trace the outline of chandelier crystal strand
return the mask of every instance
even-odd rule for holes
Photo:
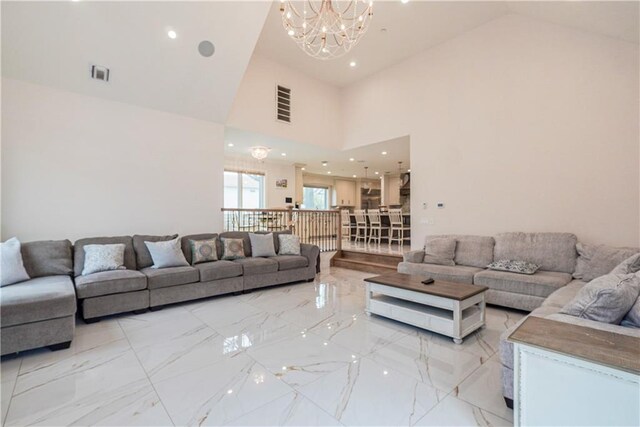
[[[356,45],[368,28],[372,17],[373,0],[281,0],[280,9],[284,27],[288,34],[300,47],[304,52],[313,57],[323,60],[337,58],[347,53]]]

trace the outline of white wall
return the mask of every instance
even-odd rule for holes
[[[142,233],[189,233],[221,230],[223,150],[223,126],[208,122],[8,79],[2,79],[2,239],[17,236],[22,240],[69,238],[73,240],[82,237]]]
[[[637,45],[515,15],[507,15],[350,86],[343,95],[346,146],[353,147],[406,134],[411,134],[413,247],[421,246],[425,234],[450,233],[492,234],[505,231],[570,231],[586,242],[636,246],[640,245],[639,58]],[[445,202],[445,209],[435,209],[435,202]]]
[[[266,58],[254,54],[244,76],[226,124],[231,127],[263,134],[275,137],[332,148],[342,148],[343,139],[342,135],[341,94],[338,88],[311,78],[302,73],[274,62]],[[292,92],[292,120],[290,124],[278,122],[275,118],[275,89],[277,84],[290,88]]]
[[[293,205],[295,201],[296,189],[296,169],[294,165],[280,162],[273,162],[266,160],[261,162],[245,157],[242,158],[226,155],[224,165],[225,169],[239,171],[249,171],[261,173],[265,175],[265,207],[271,209],[280,208],[284,208],[288,205]],[[276,187],[276,181],[282,179],[287,179],[287,188]],[[289,204],[285,203],[285,197],[291,197],[294,202]]]

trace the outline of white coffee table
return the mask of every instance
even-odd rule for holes
[[[426,277],[399,273],[392,273],[366,279],[366,313],[379,315],[444,335],[453,338],[454,343],[461,345],[463,338],[485,325],[485,292],[487,287],[467,284],[441,281],[436,280],[433,284],[425,285],[420,282]]]

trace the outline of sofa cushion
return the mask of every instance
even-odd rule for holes
[[[0,275],[1,277],[0,286],[5,286],[28,280],[31,279],[30,278],[25,269],[20,248],[21,246],[20,241],[15,237],[3,242],[0,246],[0,252],[1,262]]]
[[[290,270],[300,268],[305,268],[309,266],[309,261],[306,257],[298,255],[281,255],[274,257],[269,258],[275,260],[278,264],[278,271]]]
[[[540,269],[546,271],[569,273],[574,273],[577,255],[576,249],[577,239],[575,235],[570,233],[528,233],[516,232],[499,234],[495,237],[494,260],[508,259],[528,261],[540,265]]]
[[[0,298],[1,302],[0,321],[3,328],[9,326],[58,318],[73,315],[76,311],[76,296],[72,280],[69,275],[59,275],[35,278],[23,282],[0,288]]]
[[[508,292],[528,295],[540,297],[546,297],[556,290],[567,284],[571,281],[571,275],[567,273],[544,271],[540,270],[532,275],[525,275],[517,273],[506,272],[490,270],[484,270],[474,275],[474,284],[487,286],[492,289]]]
[[[414,251],[405,252],[403,255],[403,262],[421,263],[423,262],[425,253],[424,250],[412,250]]]
[[[253,275],[269,273],[276,272],[278,271],[278,262],[273,259],[267,258],[246,258],[242,259],[239,259],[232,261],[243,266],[243,275]]]
[[[401,262],[398,266],[398,272],[403,273],[435,278],[435,280],[439,280],[462,283],[472,284],[474,275],[483,270],[476,267],[463,266],[459,265],[453,266],[447,266],[432,264]]]
[[[269,233],[267,234],[263,234],[249,233],[249,237],[251,242],[252,257],[271,257],[276,256],[275,246],[274,241],[273,234]]]
[[[203,263],[195,265],[195,268],[199,271],[200,277],[200,281],[204,282],[241,276],[243,272],[242,266],[235,262],[223,260],[218,261]]]
[[[84,264],[82,275],[87,275],[99,272],[106,271],[124,269],[124,255],[125,245],[120,243],[116,244],[92,244],[84,246],[85,255]]]
[[[609,274],[595,279],[583,287],[578,293],[575,298],[562,308],[561,313],[573,316],[611,324],[619,324],[634,304],[640,293],[640,274],[628,274],[624,275],[614,274]]]
[[[573,280],[568,284],[560,288],[552,293],[542,304],[542,306],[550,306],[558,308],[558,310],[562,308],[574,298],[579,291],[586,283],[582,281],[578,280]]]
[[[197,282],[199,281],[199,270],[190,266],[184,266],[180,267],[171,267],[159,269],[148,267],[140,271],[147,277],[147,287],[150,289],[162,288]]]
[[[142,290],[147,288],[147,280],[145,275],[139,271],[131,270],[115,270],[111,271],[104,271],[78,277],[74,280],[78,298],[87,298],[105,295]]]
[[[190,241],[212,240],[218,237],[218,233],[204,233],[200,234],[185,235],[181,239],[181,248],[186,260],[190,264],[192,264],[192,251]],[[217,259],[220,259],[222,254],[219,239],[217,239],[216,246],[217,249],[216,254]]]
[[[455,255],[455,250],[457,242],[455,238],[441,237],[443,238],[435,238],[427,240],[425,244],[423,263],[452,266],[455,265],[454,259]]]
[[[124,257],[124,266],[128,269],[133,270],[137,270],[136,260],[136,256],[133,245],[133,240],[131,236],[117,236],[115,237],[96,237],[79,239],[74,244],[74,272],[75,276],[81,276],[84,266],[85,253],[84,248],[85,245],[120,244],[125,244]]]
[[[158,236],[150,235],[134,235],[132,239],[136,257],[137,268],[141,270],[145,268],[153,266],[153,260],[149,251],[144,242],[156,242],[173,240],[179,236],[175,234],[173,235]]]
[[[588,282],[596,278],[610,273],[618,265],[640,251],[638,248],[620,248],[603,245],[591,245],[579,243],[575,246],[579,255],[577,259],[575,271],[572,277]]]
[[[59,240],[57,241],[40,241],[21,243],[21,249],[24,266],[28,274],[31,278],[60,275],[73,275],[72,246],[70,240]]]
[[[495,241],[492,237],[486,236],[464,235],[434,235],[432,236],[427,236],[426,240],[443,237],[451,237],[456,239],[456,248],[454,260],[456,265],[462,265],[483,268],[494,260],[493,254]]]

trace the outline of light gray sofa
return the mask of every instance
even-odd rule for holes
[[[72,246],[70,240],[43,241],[24,243],[21,247],[24,266],[31,279],[23,282],[0,288],[1,355],[3,355],[45,346],[49,346],[53,350],[68,348],[73,338],[75,327],[76,297],[72,277],[73,273]]]
[[[457,242],[455,251],[454,266],[438,265],[423,263],[424,250],[412,251],[404,255],[404,260],[398,266],[398,271],[404,273],[426,275],[436,279],[487,286],[486,299],[487,303],[529,311],[534,310],[553,292],[571,281],[577,258],[576,244],[577,240],[575,235],[568,233],[528,233],[514,232],[498,234],[494,237],[461,235],[447,235],[429,236],[426,240],[442,237],[454,237]],[[496,259],[525,260],[542,266],[534,275],[527,275],[501,271],[487,270],[486,266]]]

